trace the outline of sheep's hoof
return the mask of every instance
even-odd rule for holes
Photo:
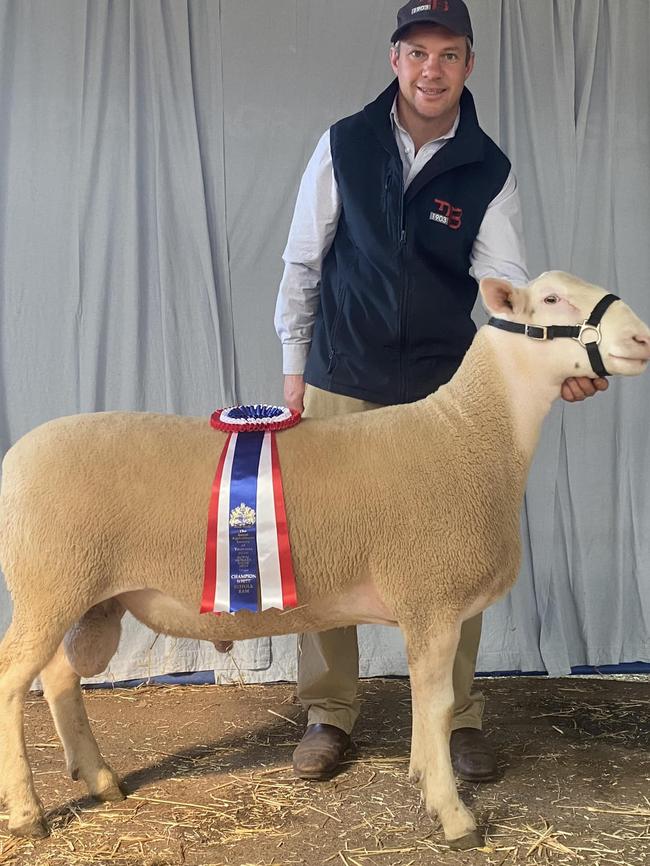
[[[446,841],[449,847],[453,850],[466,850],[483,847],[484,842],[480,834],[477,830],[475,830],[467,834],[456,839],[447,839]]]
[[[49,828],[44,818],[40,817],[22,824],[13,826],[10,823],[8,829],[10,834],[17,837],[32,838],[44,838],[50,835]]]
[[[408,777],[409,780],[412,784],[417,785],[420,783],[422,776],[421,772],[415,768],[409,768]]]
[[[94,799],[100,802],[119,802],[126,799],[126,794],[118,783],[98,792],[93,794]]]

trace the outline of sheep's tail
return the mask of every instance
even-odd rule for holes
[[[121,635],[121,620],[126,608],[115,598],[111,598],[92,607],[67,631],[63,641],[65,653],[72,668],[79,676],[88,677],[94,676],[105,670],[118,647]]]

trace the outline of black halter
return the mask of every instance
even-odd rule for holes
[[[605,312],[611,304],[620,299],[615,295],[610,293],[604,296],[595,306],[590,315],[582,324],[572,326],[552,325],[548,326],[523,324],[493,317],[489,319],[488,324],[506,331],[524,334],[532,339],[543,340],[549,340],[560,337],[569,337],[577,340],[587,351],[593,371],[601,378],[609,375],[604,366],[600,352],[598,348],[602,338],[600,323]],[[596,334],[592,339],[586,340],[585,335],[589,333]]]

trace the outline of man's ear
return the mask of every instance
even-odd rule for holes
[[[465,82],[471,74],[474,67],[475,57],[473,50],[469,57],[466,65],[465,76]]]
[[[389,58],[392,69],[396,76],[398,73],[398,66],[399,54],[391,44],[389,51]]]
[[[516,313],[521,305],[521,294],[509,281],[499,278],[487,277],[480,281],[479,287],[485,307],[491,314],[508,318],[511,314]]]

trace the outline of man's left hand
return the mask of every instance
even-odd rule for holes
[[[608,389],[609,383],[607,379],[603,378],[592,379],[588,377],[572,377],[565,380],[561,389],[561,395],[564,400],[568,402],[577,402],[592,396],[599,391],[604,391]]]

